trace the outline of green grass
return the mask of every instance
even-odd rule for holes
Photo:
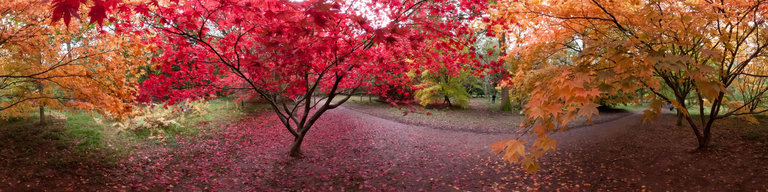
[[[188,116],[184,121],[180,122],[185,128],[193,127],[198,124],[202,122],[211,122],[225,117],[230,118],[236,118],[241,117],[248,113],[261,111],[267,109],[265,105],[258,104],[252,103],[236,103],[234,99],[228,98],[219,98],[219,99],[208,101],[208,113],[200,115]]]
[[[702,115],[702,114],[699,107],[697,106],[693,107],[688,107],[688,109],[689,113],[693,116],[698,116]],[[722,106],[719,112],[720,115],[725,114],[729,111],[728,107]],[[705,106],[704,111],[703,109],[704,114],[703,112],[704,115],[709,115],[711,112],[711,108]]]
[[[70,112],[62,112],[66,117],[66,124],[65,129],[68,135],[67,138],[71,139],[77,143],[76,147],[83,149],[93,149],[101,147],[103,137],[104,125],[96,123],[95,118],[101,118],[100,115],[96,115],[92,116],[88,113],[84,111],[72,111]]]
[[[609,107],[615,109],[620,109],[628,111],[632,111],[643,110],[650,108],[648,104],[617,104]]]
[[[387,105],[389,104],[385,103],[379,101],[377,96],[368,96],[366,95],[361,97],[358,95],[357,95],[350,97],[347,101],[347,103],[352,103],[370,105]],[[343,96],[336,96],[338,97],[334,98],[334,102],[337,102],[343,99]]]
[[[67,169],[76,167],[80,164],[96,164],[108,166],[117,161],[118,150],[106,146],[106,141],[110,139],[105,136],[103,126],[95,121],[91,114],[83,111],[66,111],[46,110],[46,125],[39,124],[39,113],[17,120],[0,122],[0,141],[11,141],[3,148],[6,149],[0,156],[6,156],[11,163],[3,168],[14,168],[35,170],[40,169]]]
[[[42,126],[39,123],[41,115],[36,111],[27,118],[16,118],[6,121],[12,130],[19,129],[38,129],[39,135],[42,139],[74,143],[76,148],[83,151],[93,150],[101,147],[102,142],[104,135],[104,125],[97,123],[94,118],[104,119],[99,114],[76,110],[70,111],[46,110],[46,125]],[[28,137],[31,135],[13,135],[12,133],[11,137]]]
[[[645,110],[649,108],[649,104],[645,103],[643,104],[623,104],[612,106],[610,107],[616,109],[621,109],[630,111]],[[701,114],[699,110],[698,106],[689,106],[688,109],[689,113],[693,116],[700,116]],[[709,114],[711,110],[710,108],[705,108],[704,110],[704,114]],[[722,114],[726,113],[727,109],[726,107],[725,107],[721,109],[720,113]],[[668,109],[665,105],[662,109]]]

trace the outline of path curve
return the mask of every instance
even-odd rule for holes
[[[344,134],[354,135],[365,138],[363,142],[369,146],[356,146],[355,150],[365,151],[370,154],[354,155],[346,158],[366,159],[369,164],[392,164],[388,170],[380,174],[385,176],[366,178],[366,181],[379,185],[384,184],[393,185],[399,190],[412,191],[423,189],[442,191],[466,190],[471,191],[491,191],[505,189],[530,190],[529,187],[550,190],[560,188],[559,184],[570,176],[555,174],[526,175],[517,164],[511,164],[503,160],[501,155],[492,152],[489,146],[494,142],[521,135],[508,133],[480,133],[440,129],[407,124],[356,111],[345,107],[341,107],[325,112],[314,129],[333,129],[333,127],[356,127]],[[573,148],[583,147],[585,143],[591,143],[619,136],[631,128],[641,125],[641,116],[636,113],[607,122],[556,133],[550,136],[558,142],[556,153],[569,151]],[[326,146],[325,138],[315,137],[310,133],[307,143],[313,147]],[[552,171],[553,165],[546,165],[542,171]],[[550,152],[544,156],[548,158],[560,155]],[[530,141],[534,138],[528,136],[521,139]],[[308,156],[323,156],[319,152]],[[398,178],[397,181],[388,181],[392,178]],[[562,169],[569,166],[556,166]],[[561,159],[556,162],[568,162]]]
[[[559,143],[566,143],[570,141],[583,141],[609,138],[625,132],[628,128],[642,125],[641,113],[636,111],[629,111],[622,115],[608,119],[595,121],[595,123],[590,125],[584,124],[576,125],[572,125],[566,130],[561,132],[553,133],[551,137],[558,140]],[[520,136],[524,137],[529,133],[518,133],[517,130],[512,130],[508,132],[484,132],[461,130],[446,129],[436,125],[414,124],[368,113],[352,108],[343,106],[331,111],[336,111],[348,113],[354,113],[382,120],[413,127],[418,127],[441,130],[453,132],[462,132],[485,135],[497,135]]]

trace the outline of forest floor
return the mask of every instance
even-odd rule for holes
[[[493,142],[520,135],[514,131],[505,131],[514,127],[497,121],[522,117],[515,113],[507,113],[497,116],[474,112],[470,109],[458,112],[459,116],[441,115],[439,111],[424,109],[434,115],[418,122],[398,114],[396,110],[357,103],[349,103],[326,113],[309,133],[303,144],[303,158],[289,158],[287,152],[292,138],[271,113],[264,111],[203,129],[198,134],[177,136],[160,144],[139,144],[130,146],[131,150],[116,152],[112,155],[87,156],[62,163],[34,163],[41,159],[58,159],[72,145],[84,142],[22,144],[29,141],[52,142],[46,131],[22,134],[17,127],[0,126],[0,150],[0,191],[36,190],[41,191],[121,190],[180,191],[212,190],[219,191],[315,191],[319,190],[406,191],[508,191],[512,190],[573,191],[683,191],[751,191],[768,189],[768,137],[768,118],[760,117],[761,125],[751,125],[738,119],[727,119],[717,123],[711,150],[693,152],[696,144],[690,128],[674,126],[674,115],[666,114],[644,125],[638,112],[601,113],[602,120],[596,119],[594,125],[578,125],[573,129],[552,136],[559,142],[557,150],[542,159],[542,169],[536,174],[530,175],[491,152],[488,146]],[[461,129],[460,116],[487,125]]]
[[[95,147],[101,143],[102,131],[84,123],[83,119],[91,119],[90,115],[86,114],[66,115],[59,113],[48,113],[48,124],[40,125],[38,117],[27,119],[13,119],[0,122],[0,191],[70,191],[96,188],[101,183],[106,183],[109,179],[105,174],[105,170],[112,167],[122,153],[110,147]]]

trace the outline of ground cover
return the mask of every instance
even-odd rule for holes
[[[287,157],[291,137],[277,121],[277,116],[263,110],[240,116],[221,115],[228,121],[200,121],[195,134],[176,134],[163,142],[127,142],[124,151],[89,150],[91,155],[74,155],[63,151],[75,151],[78,146],[87,147],[91,141],[57,131],[39,131],[47,129],[16,129],[5,126],[1,136],[9,146],[3,149],[3,190],[58,190],[179,191],[202,190],[229,191],[312,191],[316,190],[351,191],[454,191],[563,190],[567,191],[644,190],[686,190],[701,191],[736,190],[749,191],[765,189],[768,182],[768,166],[761,162],[768,160],[768,137],[765,126],[753,125],[737,119],[728,119],[719,123],[713,149],[705,151],[694,151],[696,143],[685,126],[674,126],[674,114],[667,111],[659,118],[643,125],[638,111],[630,111],[616,119],[583,126],[553,135],[559,143],[557,150],[543,158],[541,171],[534,175],[526,174],[515,165],[507,163],[489,149],[490,143],[519,134],[513,131],[503,133],[484,131],[437,129],[440,124],[418,125],[404,123],[389,116],[377,116],[373,112],[364,113],[351,104],[331,111],[320,119],[312,134],[308,135],[302,158]],[[40,153],[24,152],[17,146],[39,146]],[[20,134],[40,143],[19,145]],[[115,141],[102,137],[99,145]],[[37,132],[19,134],[19,130],[37,130]],[[56,133],[62,134],[60,141],[53,139]],[[768,123],[768,118],[760,117],[761,123]],[[45,160],[63,163],[37,163]],[[432,116],[429,118],[454,118],[443,116]]]

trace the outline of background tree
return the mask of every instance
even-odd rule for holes
[[[698,149],[705,149],[711,143],[711,130],[715,121],[731,116],[741,116],[747,119],[753,119],[750,115],[766,112],[764,101],[766,89],[760,86],[765,82],[764,60],[768,43],[765,20],[767,11],[765,2],[733,0],[729,1],[592,1],[559,1],[555,3],[547,1],[500,1],[493,9],[491,25],[503,25],[512,20],[521,21],[514,26],[530,34],[525,40],[525,46],[516,51],[531,59],[546,58],[549,53],[565,49],[576,51],[577,55],[571,57],[573,62],[562,65],[551,65],[544,63],[526,63],[522,71],[525,77],[549,76],[538,81],[530,102],[526,107],[526,113],[530,119],[532,132],[537,138],[527,154],[521,140],[512,139],[497,143],[494,148],[498,151],[505,151],[507,159],[516,162],[523,158],[523,165],[532,170],[538,168],[534,161],[546,151],[554,148],[554,142],[546,136],[551,132],[564,130],[568,121],[579,116],[589,117],[595,114],[600,97],[634,94],[639,90],[650,91],[651,108],[644,112],[644,119],[649,119],[659,115],[664,102],[670,102],[680,110],[698,141]],[[686,98],[689,93],[695,96],[695,104],[700,115],[696,116],[690,114]],[[664,94],[659,90],[666,85],[671,91],[672,95]],[[749,91],[737,91],[740,86],[750,87]]]
[[[471,74],[464,70],[457,72],[460,74],[451,74],[444,69],[440,71],[422,71],[420,75],[421,84],[416,85],[417,89],[415,93],[415,98],[419,100],[421,105],[425,106],[437,102],[442,101],[450,107],[457,106],[464,108],[468,107],[471,96],[468,92],[467,84],[470,88],[478,86],[472,81]]]
[[[147,46],[139,44],[139,38],[117,35],[80,21],[73,21],[68,27],[57,25],[50,25],[51,11],[37,8],[42,1],[5,1],[0,7],[3,12],[2,19],[2,40],[0,46],[0,117],[4,118],[27,115],[36,106],[40,107],[41,121],[45,121],[42,106],[54,108],[73,108],[89,110],[93,109],[103,113],[119,116],[129,112],[135,89],[133,81],[127,77],[137,72],[132,64],[147,62],[143,54],[148,50]]]
[[[483,64],[482,73],[483,80],[482,84],[486,92],[491,95],[495,95],[501,92],[496,89],[501,81],[507,79],[509,72],[503,65],[506,62],[498,62],[502,52],[500,46],[499,39],[494,36],[488,36],[488,29],[479,31],[480,35],[474,45],[475,53],[479,57],[479,61]],[[502,110],[510,109],[512,108],[510,104],[506,104],[502,101],[500,103]],[[506,96],[502,92],[501,97]]]

